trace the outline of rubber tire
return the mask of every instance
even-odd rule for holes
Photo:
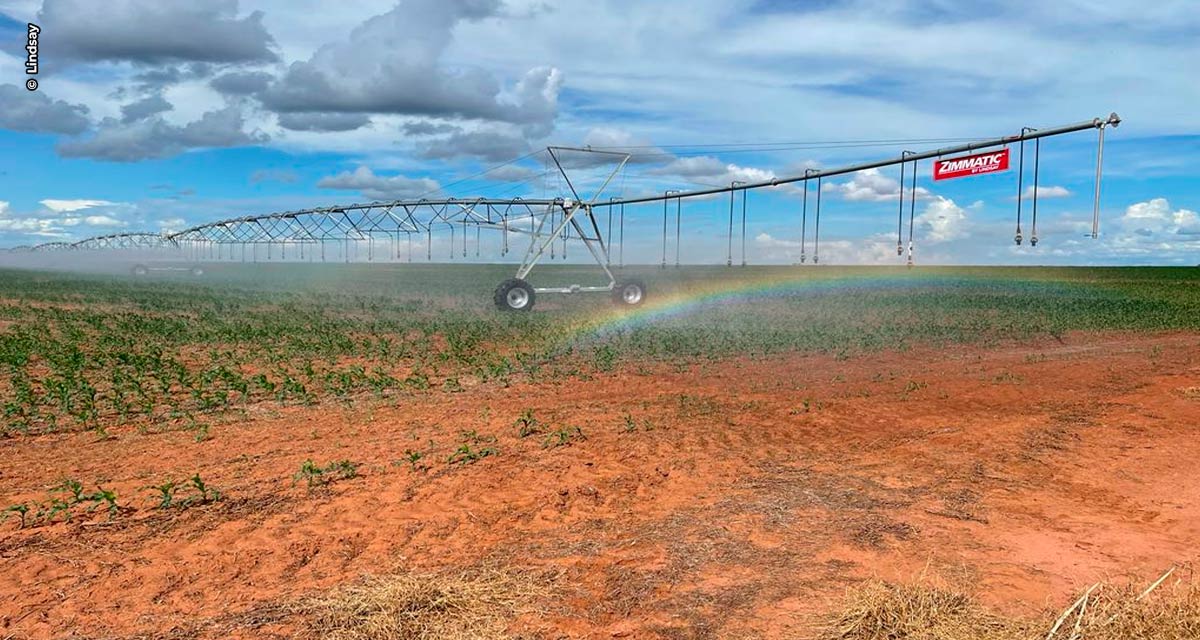
[[[496,289],[494,293],[494,302],[497,308],[504,311],[515,312],[529,312],[533,307],[536,299],[535,292],[532,286],[522,279],[513,278],[502,282]],[[523,289],[527,297],[527,302],[524,306],[518,307],[511,306],[509,302],[509,293],[515,289]]]
[[[131,274],[138,277],[145,276],[149,274],[149,269],[145,265],[137,264],[131,268]]]
[[[205,272],[203,268],[199,266],[194,266],[189,269],[189,274],[195,277],[199,277],[204,276]]]
[[[636,279],[632,279],[617,283],[612,292],[612,299],[615,304],[622,307],[637,307],[644,303],[647,295],[647,290],[643,281]],[[641,295],[637,297],[636,301],[632,302],[627,301],[625,297],[625,290],[630,287],[636,287],[640,289]]]

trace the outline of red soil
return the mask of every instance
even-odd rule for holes
[[[1153,579],[1170,565],[1195,559],[1200,528],[1200,343],[1194,335],[1074,335],[1058,342],[987,349],[959,347],[876,354],[844,360],[807,356],[631,368],[595,377],[421,394],[347,408],[250,409],[248,415],[211,421],[211,439],[197,443],[190,432],[143,434],[118,428],[108,441],[89,433],[0,440],[0,505],[45,498],[47,488],[66,476],[117,490],[126,513],[18,530],[15,517],[0,526],[0,638],[83,636],[291,637],[303,622],[276,607],[369,573],[469,568],[484,563],[558,571],[554,601],[545,619],[521,621],[554,638],[807,637],[848,586],[869,576],[900,580],[936,575],[1015,615],[1065,604],[1074,589],[1102,578]],[[219,503],[170,512],[157,511],[145,486],[198,473],[227,496]],[[320,464],[345,458],[361,463],[362,475],[310,493],[291,477],[309,457]],[[547,450],[541,434],[520,439],[512,422],[527,408],[553,428],[579,426],[587,438]],[[467,430],[498,437],[499,454],[462,467],[445,463]],[[430,471],[412,471],[402,460],[407,449],[424,451]],[[626,412],[638,427],[625,433]]]

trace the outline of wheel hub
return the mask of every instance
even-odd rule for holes
[[[641,287],[634,285],[626,285],[622,291],[622,298],[626,304],[635,305],[639,303],[642,300],[643,294]]]
[[[521,288],[513,288],[507,292],[506,299],[508,305],[514,309],[522,309],[528,304],[529,300],[528,292]]]

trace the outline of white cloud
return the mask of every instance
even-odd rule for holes
[[[126,222],[114,218],[110,216],[102,215],[96,215],[94,216],[87,216],[83,218],[84,224],[96,227],[123,227],[128,226]]]
[[[97,3],[80,0],[45,0],[37,18],[48,34],[55,34],[56,46],[66,58],[92,61],[99,60],[151,63],[185,61],[230,62],[255,62],[274,61],[277,56],[271,51],[273,41],[262,25],[263,14],[255,12],[239,20],[237,0],[201,3],[175,3],[152,0],[123,0],[119,2]]]
[[[1073,193],[1066,188],[1061,186],[1052,186],[1038,185],[1036,188],[1038,199],[1061,198],[1070,196]],[[1029,200],[1033,198],[1035,189],[1034,185],[1029,185],[1022,195],[1022,199]]]
[[[869,237],[856,239],[836,238],[821,240],[819,246],[815,246],[812,238],[808,238],[803,246],[805,263],[812,263],[815,256],[820,260],[815,264],[830,265],[896,264],[897,258],[893,240],[882,235],[873,235]],[[755,237],[756,253],[753,257],[755,263],[800,263],[802,246],[800,241],[777,238],[768,233],[762,232]]]
[[[109,118],[104,119],[93,136],[62,141],[56,148],[63,157],[87,157],[116,162],[129,162],[173,156],[195,148],[230,147],[266,143],[267,137],[260,131],[248,133],[243,130],[245,121],[242,109],[236,105],[229,105],[224,108],[206,113],[197,120],[182,126],[171,125],[160,114],[128,123]]]
[[[280,113],[386,113],[503,121],[526,125],[543,134],[547,133],[558,113],[558,94],[562,84],[562,74],[554,67],[538,66],[528,70],[511,88],[503,85],[497,76],[474,65],[451,68],[441,61],[460,23],[498,17],[502,8],[499,0],[402,0],[389,11],[365,20],[345,37],[320,47],[307,61],[292,63],[283,76],[259,95],[267,107]]]
[[[94,227],[103,228],[126,227],[127,223],[110,216],[102,215],[94,215],[90,216],[70,216],[55,220],[51,219],[47,221],[53,224],[56,223],[65,227],[75,227],[83,225]]]
[[[109,206],[117,203],[103,200],[81,199],[68,200],[52,199],[44,199],[39,202],[48,209],[57,213],[68,213],[100,206]]]
[[[907,184],[902,192],[900,183],[895,179],[884,175],[876,168],[856,172],[850,181],[839,184],[830,182],[824,184],[823,190],[839,194],[848,201],[880,202],[895,201],[903,194],[906,199],[911,195],[912,191]],[[923,187],[917,186],[916,191],[917,198],[924,200],[930,197],[929,191]]]
[[[914,222],[921,230],[921,236],[924,241],[936,243],[964,238],[968,232],[969,219],[966,211],[952,200],[941,196],[935,196],[933,200],[929,202],[924,211],[915,218]]]
[[[0,221],[0,231],[11,232],[39,236],[61,236],[66,235],[64,231],[60,220],[51,218],[21,217],[2,217]]]
[[[390,176],[376,175],[369,167],[359,166],[356,170],[322,178],[316,185],[320,188],[360,191],[365,197],[375,200],[388,200],[420,197],[437,191],[439,187],[437,181],[427,178],[410,178],[402,175]]]
[[[541,175],[541,172],[524,166],[509,164],[494,168],[485,175],[486,179],[504,182],[524,182]]]
[[[728,186],[733,182],[765,182],[777,177],[773,171],[752,167],[741,166],[724,162],[713,156],[692,156],[677,158],[663,166],[646,172],[651,175],[672,176],[679,177],[694,185],[716,187]]]
[[[1186,209],[1172,210],[1167,198],[1155,198],[1149,201],[1139,202],[1129,206],[1118,221],[1120,228],[1129,233],[1144,237],[1168,235],[1185,235],[1200,234],[1200,217],[1196,212]]]
[[[22,131],[67,134],[78,134],[85,130],[89,123],[87,116],[89,111],[86,106],[73,104],[65,101],[52,99],[41,92],[29,92],[23,87],[6,84],[0,86],[0,128]]]
[[[171,217],[173,218],[162,219],[157,222],[162,233],[171,233],[183,230],[189,226],[185,219],[178,217]]]

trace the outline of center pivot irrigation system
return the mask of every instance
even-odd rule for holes
[[[811,263],[818,264],[822,182],[832,177],[896,165],[901,166],[900,201],[897,231],[897,255],[904,256],[904,179],[911,164],[907,263],[913,265],[913,239],[918,161],[934,159],[934,180],[1008,170],[1010,145],[1018,145],[1017,214],[1015,243],[1022,244],[1022,208],[1026,141],[1034,144],[1031,245],[1037,246],[1037,189],[1041,139],[1086,130],[1098,130],[1092,238],[1098,237],[1104,130],[1122,122],[1115,112],[1108,117],[1047,129],[1023,128],[1018,134],[920,152],[905,151],[897,157],[828,169],[809,169],[802,175],[688,191],[672,190],[644,197],[599,199],[634,155],[628,151],[591,148],[550,147],[546,150],[571,195],[549,199],[497,198],[400,200],[309,209],[227,219],[171,233],[130,233],[100,236],[73,243],[55,242],[9,249],[9,253],[94,250],[159,250],[185,256],[191,261],[236,260],[235,249],[245,262],[249,247],[252,261],[259,260],[259,247],[264,245],[267,259],[286,259],[290,248],[293,259],[324,260],[329,251],[348,262],[358,258],[359,245],[366,242],[367,260],[374,260],[376,239],[390,242],[389,260],[401,260],[400,236],[406,239],[408,261],[412,262],[414,237],[425,240],[426,259],[432,261],[434,231],[449,231],[451,259],[458,246],[456,236],[461,236],[462,257],[468,253],[468,230],[474,227],[476,256],[480,249],[480,229],[502,231],[501,255],[509,254],[510,234],[529,236],[529,243],[514,277],[501,283],[493,293],[497,308],[512,311],[532,310],[537,293],[609,292],[617,305],[640,306],[648,293],[642,280],[618,278],[612,268],[613,213],[619,214],[619,268],[624,266],[624,206],[663,202],[662,268],[667,266],[668,209],[672,200],[676,206],[676,263],[678,267],[682,201],[730,194],[727,265],[733,265],[734,214],[737,194],[741,195],[742,266],[746,265],[745,252],[747,194],[753,190],[803,183],[800,228],[801,263],[807,262],[809,181],[816,181]],[[581,241],[605,277],[605,283],[586,286],[534,287],[526,280],[537,264],[561,242],[564,257],[569,238]],[[579,152],[608,156],[615,165],[590,196],[581,196],[560,159],[561,152]],[[200,267],[149,267],[139,264],[133,270],[139,276],[153,270],[183,270],[202,275]],[[602,233],[596,211],[607,212],[607,234]],[[1002,147],[1002,152],[980,153]]]

